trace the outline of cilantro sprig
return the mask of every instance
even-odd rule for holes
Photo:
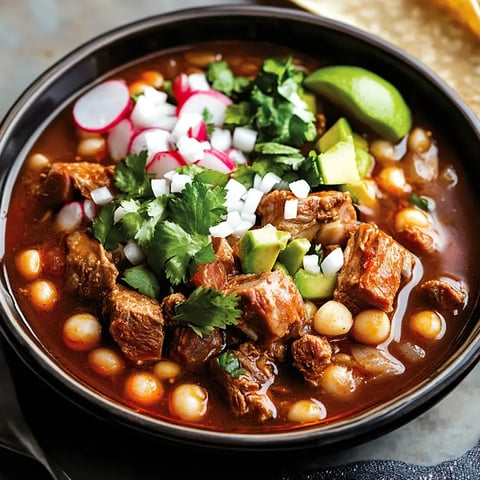
[[[237,308],[238,302],[238,296],[234,294],[224,296],[221,291],[214,289],[200,286],[194,290],[184,302],[178,304],[175,309],[176,313],[172,320],[181,321],[186,321],[193,330],[200,336],[210,333],[215,327],[224,328],[228,325],[235,325],[243,312]]]
[[[222,220],[227,212],[225,205],[226,192],[224,186],[207,183],[208,179],[214,178],[224,180],[217,175],[205,175],[205,171],[195,173],[192,180],[181,193],[169,194],[155,198],[150,183],[151,176],[146,173],[146,152],[126,156],[116,167],[114,179],[118,194],[111,203],[101,208],[92,226],[92,233],[109,251],[134,238],[146,253],[146,260],[141,269],[149,268],[160,285],[166,280],[172,287],[186,283],[190,272],[202,263],[209,263],[216,260],[209,238],[209,228]],[[134,267],[123,279],[133,287],[139,290],[140,278],[149,284],[142,289],[151,296],[156,294],[158,288],[140,268]],[[116,220],[116,216],[120,212],[120,218]]]

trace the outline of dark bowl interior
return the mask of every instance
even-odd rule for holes
[[[397,85],[404,94],[407,102],[426,114],[433,125],[448,138],[469,174],[471,189],[479,194],[473,182],[480,177],[480,126],[478,120],[455,93],[419,62],[374,36],[337,22],[298,11],[266,7],[232,7],[201,8],[148,18],[107,33],[85,44],[62,59],[35,81],[22,95],[7,115],[0,128],[0,157],[2,173],[2,206],[0,256],[4,255],[4,240],[5,220],[11,190],[21,164],[33,142],[53,117],[78,94],[114,71],[141,58],[172,48],[207,40],[234,39],[268,41],[337,63],[353,63],[374,70]],[[7,276],[3,270],[1,284],[2,332],[13,348],[31,369],[56,390],[89,412],[149,435],[183,442],[224,448],[245,449],[297,449],[312,446],[332,447],[358,443],[396,428],[430,407],[457,385],[478,360],[480,353],[480,333],[478,297],[472,300],[470,320],[452,344],[435,376],[422,382],[418,387],[383,405],[349,420],[306,431],[269,435],[236,435],[205,432],[177,426],[142,416],[93,393],[70,377],[55,364],[17,310],[10,290]]]

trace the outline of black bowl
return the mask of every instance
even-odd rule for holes
[[[2,173],[2,204],[0,258],[4,256],[4,231],[12,188],[22,163],[33,143],[52,118],[76,96],[103,77],[135,60],[170,48],[206,40],[231,39],[268,41],[337,63],[353,63],[375,71],[395,83],[404,94],[407,102],[426,114],[437,130],[447,135],[472,180],[480,178],[480,123],[456,93],[418,61],[382,40],[350,26],[303,12],[281,8],[242,6],[193,9],[148,18],[114,30],[96,38],[70,53],[42,75],[25,91],[8,113],[0,128],[0,157]],[[449,356],[432,376],[395,398],[355,417],[307,430],[272,434],[226,434],[183,427],[145,416],[111,401],[76,381],[55,362],[29,327],[15,303],[6,272],[2,270],[0,300],[2,317],[1,330],[13,349],[31,370],[56,391],[90,413],[146,435],[183,443],[230,449],[253,450],[292,450],[316,446],[337,448],[360,443],[390,431],[410,420],[433,405],[458,384],[480,358],[479,285],[478,281],[470,319],[456,339]],[[472,191],[480,192],[472,183]]]

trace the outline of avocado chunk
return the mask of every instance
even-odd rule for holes
[[[278,259],[286,268],[290,275],[294,275],[297,270],[302,266],[303,262],[303,258],[309,250],[311,245],[310,241],[306,238],[295,238],[288,243],[284,250],[280,252]]]
[[[285,248],[290,237],[290,233],[285,231],[277,230],[272,224],[268,224],[263,227],[247,231],[241,238],[239,242],[238,254],[242,268],[244,273],[259,273],[272,270],[280,252]]]
[[[353,135],[352,130],[346,118],[340,117],[319,139],[317,143],[317,149],[320,153],[324,153],[331,148],[336,144],[341,141],[349,140]]]
[[[371,179],[364,179],[360,181],[355,183],[347,183],[341,186],[341,190],[350,192],[353,201],[357,204],[365,206],[369,208],[374,208],[377,202],[376,191],[376,186],[375,182]]]
[[[293,279],[303,298],[307,300],[319,300],[331,298],[337,282],[337,275],[326,275],[322,273],[311,273],[300,267],[294,276]]]
[[[330,147],[326,152],[319,154],[318,159],[320,170],[325,183],[331,185],[339,185],[347,183],[354,183],[360,181],[360,177],[356,162],[356,155],[352,136],[349,139],[337,142],[334,146]]]

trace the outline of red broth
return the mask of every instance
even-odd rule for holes
[[[437,174],[428,181],[413,179],[412,166],[415,156],[406,138],[393,148],[353,120],[352,127],[368,142],[370,151],[375,157],[375,164],[367,176],[377,190],[374,207],[356,206],[359,221],[376,223],[380,229],[413,252],[415,264],[411,278],[403,284],[395,298],[393,311],[387,313],[391,328],[388,339],[379,343],[400,370],[388,375],[361,364],[352,353],[352,348],[366,346],[354,339],[351,330],[343,335],[324,335],[312,330],[314,311],[327,301],[307,301],[309,309],[299,333],[284,338],[285,354],[275,367],[277,372],[267,392],[269,402],[274,405],[272,418],[259,419],[254,409],[243,415],[234,415],[224,393],[207,370],[191,371],[176,361],[181,373],[169,379],[157,379],[161,386],[160,398],[155,403],[139,402],[125,396],[126,380],[135,372],[154,373],[158,360],[136,365],[126,357],[109,332],[109,321],[98,302],[83,299],[75,292],[67,292],[65,274],[65,233],[55,229],[55,221],[60,205],[47,205],[39,187],[52,163],[85,161],[106,166],[116,164],[109,156],[79,155],[77,149],[81,138],[72,118],[73,103],[53,120],[33,146],[30,156],[41,153],[49,160],[49,165],[39,170],[30,160],[25,163],[13,192],[7,220],[5,264],[15,296],[26,319],[47,350],[66,371],[88,387],[147,415],[208,430],[246,433],[289,430],[352,416],[395,397],[432,375],[452,350],[469,310],[468,293],[473,283],[472,258],[475,252],[471,221],[474,203],[466,185],[464,172],[448,143],[427,121],[422,113],[413,111],[416,134],[428,138],[426,151],[419,154],[438,161]],[[226,60],[235,74],[253,78],[265,58],[293,56],[304,72],[311,72],[321,64],[319,60],[267,44],[245,43],[215,43],[166,53],[141,61],[116,73],[113,78],[123,78],[129,85],[145,81],[144,71],[159,72],[165,81],[173,81],[181,72],[189,74],[204,71],[209,61]],[[315,385],[306,381],[298,369],[292,367],[290,345],[295,339],[307,333],[326,338],[333,351]],[[99,319],[102,330],[100,342],[85,351],[74,350],[65,343],[63,332],[65,322],[72,314],[89,312]],[[171,393],[179,384],[200,385],[208,397],[206,413],[198,419],[181,418],[171,407]],[[117,354],[124,365],[123,370],[115,374],[100,376],[89,361],[91,350],[104,346]],[[408,201],[409,195],[395,191],[395,181],[388,174],[390,168],[399,168],[406,172],[406,182],[416,194],[434,201],[436,208],[426,213]],[[421,337],[411,325],[410,317],[420,310],[427,311],[440,322],[440,333],[434,338]],[[419,287],[424,281],[440,279],[451,285],[461,298],[457,303],[446,293],[446,305],[442,305],[444,282],[437,292],[440,301],[434,301]],[[31,286],[38,278],[53,283],[57,298],[47,310],[38,306],[40,293],[32,293]],[[426,225],[407,234],[395,225],[403,220],[397,213],[404,208],[413,209],[420,218],[428,218]],[[18,255],[29,248],[40,252],[41,272],[35,278],[24,278],[34,260],[26,260],[27,267],[18,267]],[[327,128],[343,113],[323,99],[317,98],[318,113],[325,115]],[[330,365],[340,366],[355,382],[342,384],[335,373],[325,373]],[[293,414],[292,405],[301,400],[311,402],[301,412],[313,410],[313,417],[307,413]],[[165,335],[163,360],[170,360],[167,347],[170,336]],[[431,249],[421,239],[421,231],[435,244]],[[230,337],[241,337],[245,332],[233,332]],[[90,225],[85,221],[80,228],[85,231]],[[225,340],[224,349],[231,345]]]

